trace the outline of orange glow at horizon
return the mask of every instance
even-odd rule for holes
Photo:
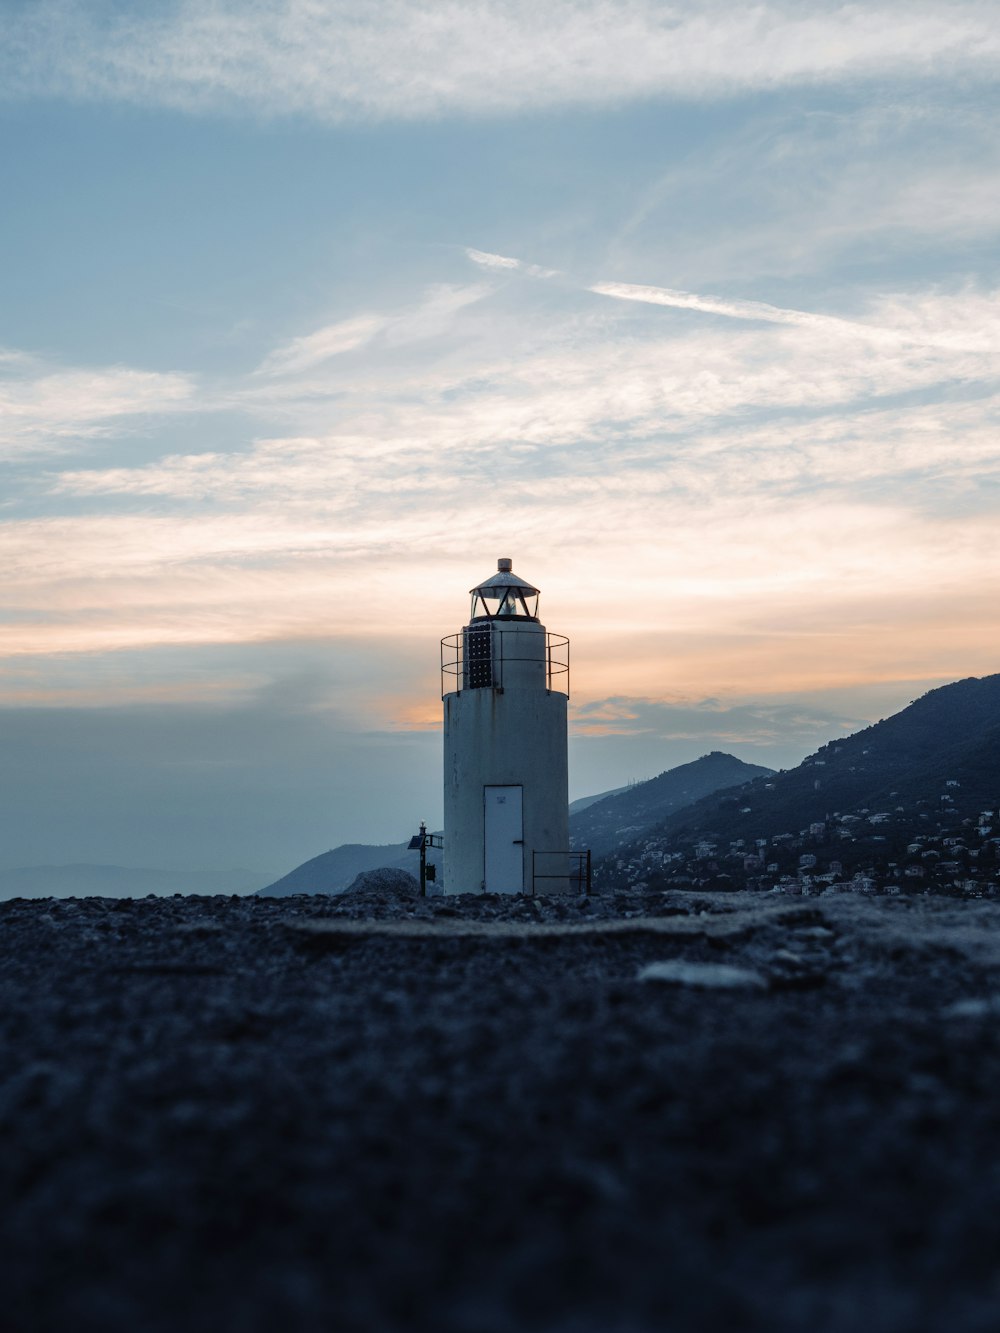
[[[771,537],[763,510],[750,519],[727,502],[707,501],[702,514],[675,507],[669,531],[657,531],[651,514],[633,524],[628,542],[596,515],[593,538],[540,547],[524,516],[508,506],[475,535],[462,531],[446,555],[425,533],[426,518],[399,523],[391,546],[378,545],[383,526],[353,534],[351,548],[315,527],[304,551],[302,533],[285,515],[225,516],[204,523],[124,516],[10,523],[0,539],[8,574],[8,617],[0,623],[0,699],[8,703],[73,698],[185,698],[226,699],[247,696],[246,679],[266,681],[256,657],[280,646],[312,645],[347,671],[336,705],[380,727],[411,730],[437,726],[438,640],[466,622],[468,589],[495,569],[497,555],[511,555],[516,571],[542,588],[542,623],[571,638],[574,703],[625,695],[644,699],[760,697],[989,674],[1000,666],[995,607],[1000,604],[1000,575],[984,557],[994,528],[989,515],[938,523],[933,531],[903,510],[797,503],[770,512],[779,525]],[[179,680],[159,665],[165,653],[195,656],[223,648],[242,652],[247,666],[210,683],[197,670]],[[86,664],[139,653],[147,664],[140,687]],[[561,535],[566,516],[545,506],[535,517]]]

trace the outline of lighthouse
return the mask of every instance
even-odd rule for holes
[[[567,750],[567,709],[569,686],[569,640],[547,632],[538,615],[539,590],[513,571],[511,559],[502,558],[494,574],[471,590],[470,620],[461,631],[442,640],[442,688],[444,716],[444,892],[545,893],[569,890],[569,852]]]

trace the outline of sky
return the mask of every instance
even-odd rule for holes
[[[871,0],[867,3],[593,0],[431,3],[361,0],[7,0],[0,12],[0,867],[85,861],[177,868],[285,870],[342,841],[395,842],[441,819],[439,639],[465,623],[469,591],[505,556],[542,591],[541,619],[571,640],[570,796],[614,788],[717,749],[780,768],[951,680],[998,671],[1000,137],[996,136],[1000,34],[993,0]]]

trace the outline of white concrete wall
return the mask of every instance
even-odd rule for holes
[[[532,852],[568,850],[567,698],[563,693],[549,693],[542,684],[505,684],[502,691],[489,688],[463,690],[444,696],[444,891],[449,894],[482,891],[484,875],[484,821],[483,790],[486,785],[520,784],[523,788],[524,864],[523,892],[532,892]],[[551,880],[539,885],[539,892],[567,891],[567,880]],[[555,858],[547,858],[549,870]]]

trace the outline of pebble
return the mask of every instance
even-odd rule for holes
[[[942,1012],[942,1016],[946,1018],[977,1018],[1000,1014],[1000,995],[982,998],[971,998],[958,1001],[946,1007]]]

